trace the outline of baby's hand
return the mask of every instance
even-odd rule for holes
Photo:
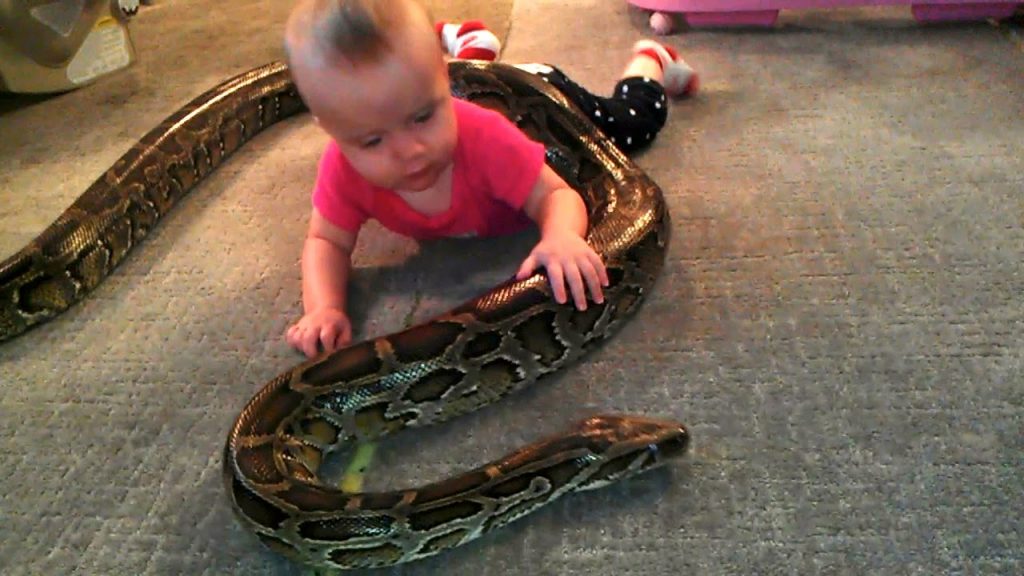
[[[517,279],[524,279],[530,276],[538,266],[545,266],[556,301],[563,304],[567,301],[566,282],[569,287],[576,307],[581,311],[587,308],[586,291],[587,286],[594,301],[598,303],[603,303],[602,286],[607,286],[609,282],[606,269],[601,259],[583,238],[570,231],[549,234],[542,238],[522,264],[516,275]]]
[[[347,316],[342,310],[335,308],[325,308],[308,313],[286,331],[286,338],[288,343],[305,354],[309,359],[319,354],[319,346],[322,345],[324,352],[331,352],[349,343],[351,339],[351,324]]]

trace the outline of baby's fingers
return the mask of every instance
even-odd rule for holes
[[[608,286],[610,282],[607,271],[607,269],[600,256],[595,252],[591,251],[589,254],[589,260],[595,270],[601,286]]]
[[[516,274],[516,279],[521,280],[525,279],[532,275],[537,265],[535,257],[532,254],[524,260]]]
[[[304,329],[299,333],[300,347],[303,353],[309,358],[315,357],[318,353],[319,338],[320,334],[318,330],[312,329]]]
[[[297,350],[297,351],[304,352],[304,335],[306,331],[301,323],[298,323],[291,326],[286,333],[286,340],[290,346]]]
[[[325,352],[333,352],[338,346],[338,339],[340,334],[337,328],[334,324],[327,324],[321,328],[319,337]]]
[[[552,262],[547,264],[546,268],[549,281],[553,291],[556,302],[560,303],[566,303],[567,297],[565,287],[565,281],[562,268],[557,262]]]
[[[604,298],[602,288],[602,283],[599,272],[590,261],[585,259],[580,262],[580,270],[585,280],[591,294],[593,301],[599,304],[603,302]]]
[[[326,351],[332,352],[348,344],[351,339],[351,326],[347,319],[340,319],[324,326],[321,330],[321,341]]]
[[[586,291],[583,278],[581,276],[581,272],[575,263],[570,262],[564,269],[564,274],[571,291],[575,305],[580,310],[586,310],[587,304]]]
[[[351,333],[351,325],[347,320],[341,328],[341,332],[339,338],[338,345],[343,346],[348,345],[351,341],[352,336]]]
[[[331,343],[332,350],[348,345],[351,340],[351,326],[347,321],[334,324],[332,327],[335,334],[330,341]]]

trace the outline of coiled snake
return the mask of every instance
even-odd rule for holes
[[[561,436],[537,442],[469,472],[425,486],[385,493],[346,493],[322,483],[316,474],[324,457],[356,440],[373,439],[406,428],[437,423],[488,404],[570,363],[616,330],[637,308],[662,269],[670,221],[659,187],[602,136],[562,95],[532,75],[505,64],[450,62],[452,93],[502,111],[532,137],[546,143],[548,163],[585,198],[590,214],[589,242],[604,259],[611,279],[604,304],[592,304],[584,311],[555,303],[544,275],[504,283],[441,316],[401,332],[362,342],[294,367],[265,384],[242,411],[228,434],[223,461],[225,486],[239,519],[270,548],[314,567],[345,568],[388,565],[418,559],[467,542],[574,491],[594,488],[662,463],[664,458],[686,452],[689,436],[682,424],[630,416],[600,415],[581,422]],[[283,64],[274,63],[246,72],[202,94],[147,134],[32,243],[0,265],[0,340],[10,338],[70,307],[99,283],[174,204],[241,145],[270,124],[305,109]]]

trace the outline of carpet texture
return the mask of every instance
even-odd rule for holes
[[[431,480],[476,465],[597,411],[635,412],[685,421],[695,435],[692,454],[677,466],[602,490],[568,497],[546,510],[452,553],[381,574],[542,574],[1019,574],[1024,571],[1024,304],[1024,58],[1017,29],[985,23],[921,26],[900,8],[785,12],[774,30],[684,31],[668,38],[703,75],[700,95],[673,103],[667,128],[636,161],[665,189],[675,225],[666,270],[641,313],[613,340],[565,374],[445,427],[395,439],[379,448],[368,488],[390,488]],[[326,140],[306,116],[283,123],[250,143],[186,200],[84,304],[0,348],[0,574],[307,574],[264,548],[234,520],[220,482],[224,436],[241,407],[263,383],[300,359],[281,338],[300,310],[299,260],[316,160]],[[56,97],[4,99],[0,122],[0,253],[11,254],[46,225],[134,141],[180,105],[230,75],[280,57],[280,29],[291,3],[177,0],[146,6],[131,25],[140,63],[85,89]],[[351,297],[357,337],[370,337],[428,318],[513,272],[534,237],[415,244],[374,226],[360,237]],[[620,1],[523,0],[477,8],[471,2],[435,3],[438,18],[485,17],[505,37],[505,61],[550,61],[595,91],[610,90],[633,42],[648,35],[645,15]]]

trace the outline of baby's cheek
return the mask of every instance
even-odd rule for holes
[[[453,154],[457,143],[458,133],[456,119],[454,113],[448,113],[443,115],[440,129],[439,139],[442,143],[441,147],[444,155],[449,159]]]
[[[385,154],[376,154],[364,152],[357,152],[350,155],[348,159],[353,168],[365,179],[372,184],[376,186],[388,188],[392,187],[395,175]]]

